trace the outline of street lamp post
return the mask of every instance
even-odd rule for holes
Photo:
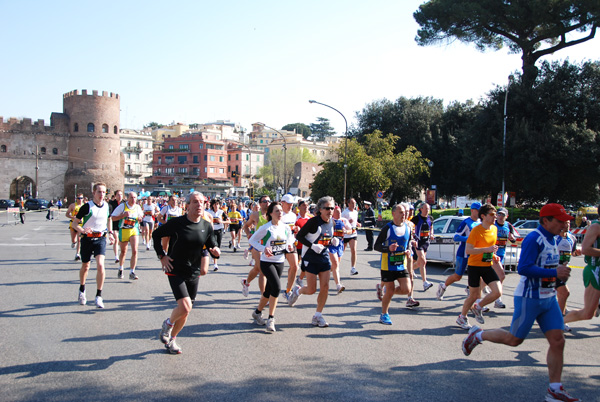
[[[343,201],[343,205],[346,205],[347,182],[347,140],[348,128],[347,121],[344,115],[340,111],[329,105],[313,100],[309,100],[309,103],[316,103],[334,110],[342,116],[345,122],[345,140],[344,163],[344,184]]]
[[[284,142],[283,149],[284,147],[284,173],[283,177],[284,187],[284,194],[287,194],[287,185],[286,181],[287,177],[287,169],[286,171],[287,163],[287,142],[285,136],[280,132],[278,130],[263,123],[258,123],[258,124],[263,126],[276,132],[281,136]]]
[[[508,84],[505,95],[504,109],[504,113],[503,117],[504,121],[503,130],[503,152],[502,157],[503,155],[502,180],[502,187],[501,192],[502,206],[504,206],[505,202],[504,203],[505,186],[506,156],[506,144],[507,122],[507,106],[508,92],[510,85],[514,80],[514,76],[511,74],[508,78]]]

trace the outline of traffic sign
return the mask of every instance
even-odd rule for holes
[[[378,191],[377,194],[377,198],[383,198],[384,192],[382,191]]]

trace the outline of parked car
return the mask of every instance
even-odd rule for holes
[[[48,200],[42,199],[38,199],[30,198],[25,201],[25,205],[24,206],[26,210],[40,210],[47,209],[49,204]]]
[[[525,237],[539,226],[539,220],[522,220],[517,222],[513,225],[521,237]]]
[[[8,208],[16,206],[14,200],[6,199],[0,199],[0,210],[5,210]]]
[[[454,234],[466,216],[441,216],[433,222],[433,228],[434,238],[429,247],[427,253],[427,260],[438,261],[445,263],[454,264],[459,243],[453,240]],[[520,248],[516,246],[517,242],[513,245],[507,245],[505,256],[505,267],[516,267],[520,254]]]

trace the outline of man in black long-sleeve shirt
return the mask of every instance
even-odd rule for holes
[[[375,216],[374,211],[371,207],[371,203],[368,201],[364,201],[365,209],[363,215],[363,226],[365,229],[365,233],[368,246],[364,251],[373,251],[373,230],[371,229],[375,227]]]
[[[187,214],[180,217],[173,218],[157,229],[152,235],[155,250],[161,262],[162,267],[168,278],[178,306],[172,311],[171,316],[164,321],[159,336],[170,354],[180,354],[183,350],[174,342],[176,337],[183,327],[192,308],[192,303],[197,295],[199,276],[205,274],[201,272],[201,260],[207,249],[213,257],[220,257],[220,251],[213,233],[212,224],[204,219],[204,197],[201,193],[195,192],[188,195],[186,201],[188,205]],[[161,241],[162,237],[170,237],[168,255],[164,252]]]

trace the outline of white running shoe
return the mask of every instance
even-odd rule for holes
[[[168,353],[173,354],[180,354],[182,353],[182,349],[176,344],[175,338],[171,338],[167,344],[165,344],[165,348],[166,348]]]
[[[436,295],[438,300],[440,301],[443,300],[443,296],[446,290],[446,288],[443,283],[439,283]]]
[[[171,333],[173,328],[173,325],[169,325],[168,323],[168,319],[165,319],[163,322],[160,333],[159,334],[159,338],[162,343],[166,345],[169,341],[171,337]]]
[[[318,316],[318,318],[315,314],[312,319],[312,322],[311,322],[313,326],[318,326],[323,328],[324,327],[328,327],[329,325],[323,317],[322,315]]]
[[[244,297],[248,297],[249,293],[249,286],[246,279],[242,279],[241,281],[242,289],[242,293]]]
[[[482,314],[483,314],[483,309],[480,307],[478,303],[474,303],[471,309],[470,309],[473,314],[474,315],[477,322],[484,325],[485,321]]]
[[[103,300],[101,296],[96,296],[95,300],[95,304],[97,308],[103,309],[104,307],[104,305]]]
[[[297,277],[295,282],[297,286],[302,287],[303,287],[303,280],[299,277]]]
[[[341,283],[337,285],[337,294],[338,294],[342,293],[345,289],[345,285],[344,287]]]
[[[358,273],[357,269],[354,267],[352,267],[350,273],[352,275],[357,275]]]
[[[266,332],[268,333],[272,333],[276,332],[275,326],[275,322],[274,317],[272,318],[268,318],[266,322]]]
[[[495,301],[494,306],[495,308],[499,308],[502,309],[506,308],[506,306],[501,299],[502,298],[499,298]]]
[[[146,250],[149,251],[150,249],[150,245],[148,245],[150,244],[146,245]]]
[[[255,310],[254,312],[253,310],[252,317],[257,325],[261,325],[262,326],[266,324],[266,322],[262,316],[262,312],[261,314],[257,314]]]
[[[71,244],[71,248],[74,249],[75,248],[77,243],[76,242]]]
[[[569,325],[565,323],[563,328],[563,332],[568,333],[566,332],[570,332],[572,331]]]
[[[78,300],[80,305],[85,305],[87,301],[85,291],[83,292],[80,291],[78,296]]]
[[[427,281],[424,281],[423,284],[423,290],[424,292],[428,290],[433,287],[433,284]]]
[[[467,330],[471,329],[471,326],[468,321],[468,317],[463,317],[460,315],[459,315],[456,321],[457,325],[459,325],[462,329],[466,329]]]
[[[214,264],[213,268],[213,272],[214,270],[215,272],[218,271],[219,268],[217,264]]]
[[[246,261],[249,257],[250,250],[248,249],[247,248],[244,252],[244,259],[246,259]]]
[[[295,304],[300,296],[299,291],[300,288],[296,286],[292,289],[291,293],[288,298],[288,304],[291,308]]]
[[[491,293],[491,288],[490,290],[489,286],[485,286],[483,290],[484,295],[485,294],[487,294]]]

